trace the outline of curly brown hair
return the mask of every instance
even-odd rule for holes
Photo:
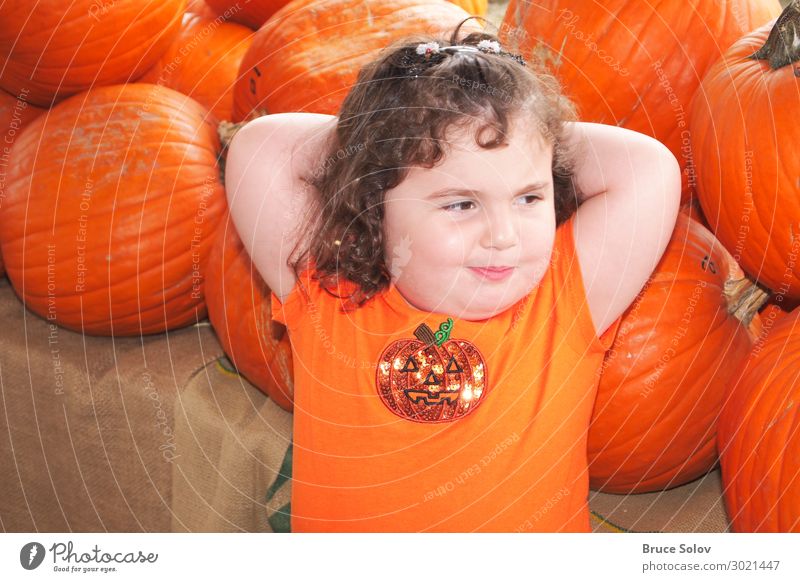
[[[420,43],[436,42],[443,48],[456,45],[476,45],[483,40],[499,42],[497,36],[484,32],[473,32],[457,42],[459,30],[471,17],[461,21],[447,41],[427,35],[412,35],[391,44],[373,61],[363,67],[340,109],[337,125],[328,144],[327,162],[303,179],[316,190],[301,232],[309,233],[307,246],[297,259],[288,263],[298,277],[301,265],[315,265],[314,277],[330,294],[346,299],[347,309],[355,309],[389,286],[391,278],[385,259],[383,220],[384,216],[384,193],[403,182],[411,166],[433,168],[446,154],[444,135],[452,127],[475,130],[475,143],[486,150],[505,145],[511,122],[525,115],[553,149],[552,165],[556,224],[561,224],[575,212],[579,195],[573,177],[574,153],[564,146],[564,122],[576,119],[574,105],[561,94],[559,82],[540,65],[525,64],[517,54],[480,51],[440,51],[432,55],[419,55],[416,49]],[[356,285],[350,294],[343,297],[332,292],[343,280]]]

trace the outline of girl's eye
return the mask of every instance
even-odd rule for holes
[[[463,212],[471,210],[475,207],[475,203],[470,200],[464,200],[443,207],[442,210],[453,212]],[[542,199],[542,196],[535,194],[529,194],[519,197],[518,200],[523,200],[523,205],[528,206],[532,206]]]
[[[540,196],[536,194],[530,194],[522,196],[519,199],[525,201],[525,205],[532,205],[536,203],[537,201],[542,200]]]
[[[460,211],[464,211],[472,209],[464,205],[474,205],[474,201],[465,200],[448,205],[442,208],[443,210],[459,212]]]

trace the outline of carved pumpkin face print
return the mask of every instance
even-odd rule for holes
[[[382,401],[391,411],[403,418],[420,422],[444,422],[458,419],[471,412],[485,399],[488,388],[487,370],[483,356],[472,342],[459,339],[449,339],[454,320],[448,318],[447,322],[441,324],[438,331],[434,333],[429,326],[423,323],[414,332],[415,338],[407,338],[394,341],[383,352],[378,362],[376,377],[377,390]]]

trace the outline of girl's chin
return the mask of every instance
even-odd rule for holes
[[[473,297],[469,302],[466,308],[462,310],[462,319],[472,321],[488,319],[504,312],[512,307],[520,301],[525,295],[517,297],[506,296],[490,298]]]

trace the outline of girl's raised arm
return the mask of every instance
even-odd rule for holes
[[[588,304],[599,336],[628,308],[649,278],[664,252],[675,226],[681,196],[681,175],[677,161],[670,151],[658,141],[640,133],[613,126],[578,122],[568,124],[568,142],[578,147],[575,177],[584,196],[574,221],[576,249],[585,286]]]
[[[311,187],[300,178],[313,172],[313,164],[323,160],[327,138],[335,128],[336,117],[328,115],[305,113],[285,113],[265,116],[254,120],[240,129],[230,143],[225,170],[226,193],[233,223],[256,268],[266,283],[282,302],[296,283],[296,276],[287,261],[295,245],[301,238],[299,231],[312,192]]]

